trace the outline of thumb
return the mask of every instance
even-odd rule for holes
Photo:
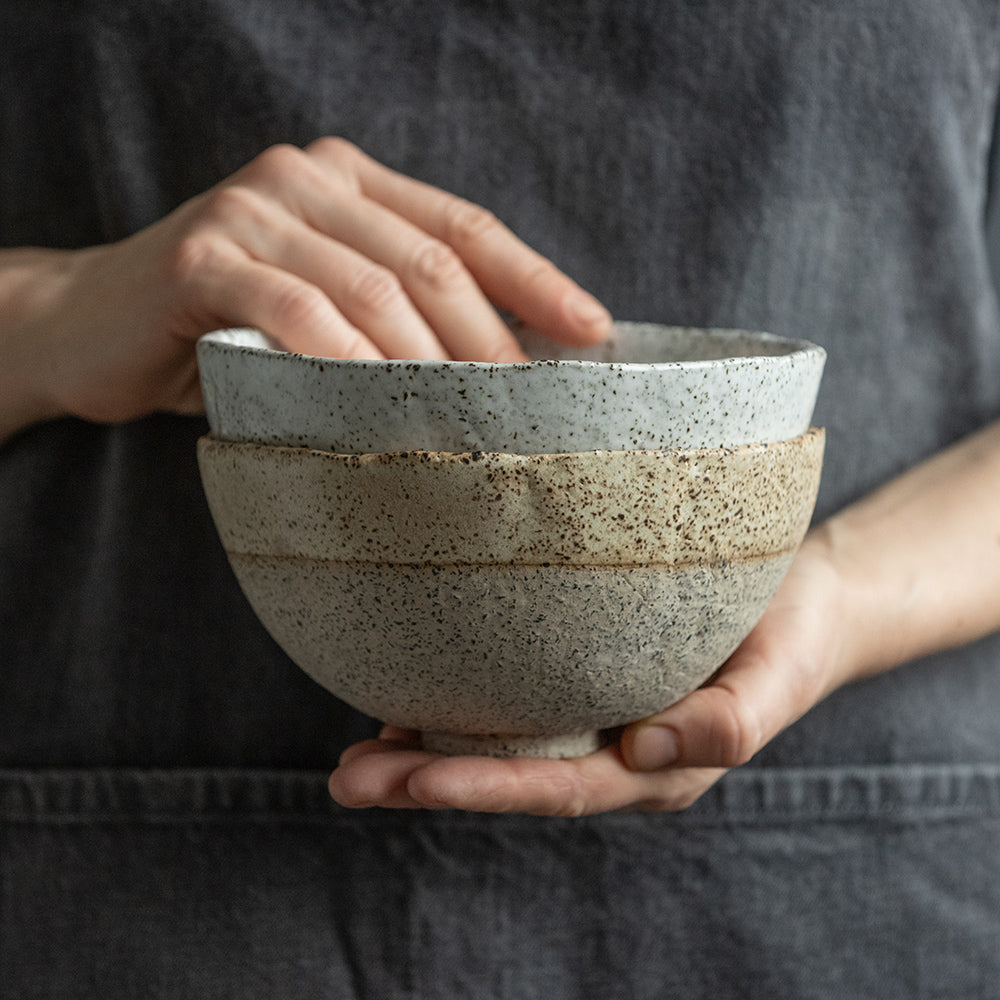
[[[710,684],[693,692],[662,712],[626,727],[621,740],[622,755],[629,769],[642,772],[654,771],[668,766],[730,768],[746,763],[775,735],[801,713],[794,697],[795,683],[789,683],[788,673],[759,655],[737,651]]]

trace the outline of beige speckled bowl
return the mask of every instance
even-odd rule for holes
[[[780,582],[807,528],[818,488],[824,432],[812,431],[779,443],[695,450],[592,452],[555,455],[409,453],[349,455],[206,438],[199,443],[199,464],[213,516],[240,584],[263,623],[292,659],[323,686],[372,717],[422,731],[425,747],[443,752],[573,756],[596,748],[600,732],[655,712],[697,687],[720,666],[758,620]]]

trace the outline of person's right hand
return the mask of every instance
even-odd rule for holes
[[[521,360],[521,352],[491,301],[558,341],[584,344],[603,338],[611,322],[604,308],[482,208],[382,166],[346,141],[327,137],[305,148],[274,146],[226,180],[136,235],[114,244],[77,251],[22,250],[0,254],[0,368],[5,370],[0,436],[33,421],[67,413],[95,421],[122,421],[157,411],[198,412],[202,407],[193,346],[201,334],[222,326],[257,326],[289,350],[332,357],[444,358],[491,361]]]

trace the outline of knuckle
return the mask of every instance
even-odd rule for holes
[[[427,240],[420,245],[412,255],[410,270],[415,280],[437,291],[447,292],[455,290],[467,282],[468,276],[461,258],[452,247],[437,240]]]
[[[309,163],[305,153],[294,145],[282,143],[270,147],[258,155],[248,166],[247,171],[250,176],[266,183],[280,182],[302,170]]]
[[[218,256],[218,248],[215,241],[206,234],[195,230],[181,237],[166,256],[164,267],[164,277],[169,284],[186,285],[204,276],[212,267]]]
[[[762,742],[761,727],[756,715],[735,695],[730,693],[723,702],[723,710],[718,714],[713,728],[717,750],[718,764],[723,767],[738,767],[748,762],[759,748]]]
[[[380,314],[388,312],[397,307],[403,294],[400,281],[392,271],[379,265],[364,266],[353,278],[349,284],[346,293],[349,305],[352,310],[368,314]]]
[[[260,215],[261,207],[261,196],[243,184],[233,184],[218,188],[206,194],[201,213],[202,221],[214,224],[225,224],[237,217],[256,217]]]
[[[307,152],[314,153],[331,162],[346,166],[353,165],[362,154],[360,149],[353,143],[341,137],[331,136],[324,136],[313,141],[307,148]]]
[[[576,785],[570,785],[564,789],[555,812],[555,816],[567,818],[581,818],[589,812],[589,800],[584,789]]]
[[[287,284],[275,294],[272,307],[273,313],[277,321],[286,329],[294,329],[313,325],[328,307],[328,299],[317,287],[304,283],[295,282]]]
[[[326,136],[315,140],[306,147],[303,156],[310,162],[310,166],[324,176],[327,182],[333,182],[345,193],[355,196],[360,195],[361,185],[359,173],[361,161],[367,158],[360,148],[343,138]]]
[[[485,208],[463,199],[456,199],[447,209],[445,217],[445,231],[447,243],[460,250],[470,244],[478,241],[499,227],[499,223],[495,216]]]
[[[569,771],[561,776],[548,775],[545,780],[548,784],[547,792],[553,796],[551,800],[554,804],[553,815],[568,818],[580,818],[595,810],[595,802],[600,802],[600,791],[578,771]]]

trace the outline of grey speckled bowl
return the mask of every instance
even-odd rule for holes
[[[787,440],[808,430],[826,354],[815,345],[759,333],[665,327],[652,324],[618,323],[608,342],[590,351],[561,347],[525,332],[519,333],[530,357],[544,359],[521,364],[421,361],[358,361],[323,359],[273,350],[264,335],[254,330],[217,331],[202,338],[197,349],[210,428],[218,438],[355,454],[419,450],[460,453],[477,451],[525,454],[714,447]]]
[[[198,457],[213,517],[239,582],[264,625],[295,661],[321,684],[368,715],[423,732],[425,747],[442,752],[571,756],[595,749],[600,731],[653,713],[695,688],[720,666],[764,612],[806,530],[819,484],[823,431],[812,430],[786,441],[725,448],[532,455],[428,452],[353,455],[203,438]]]

